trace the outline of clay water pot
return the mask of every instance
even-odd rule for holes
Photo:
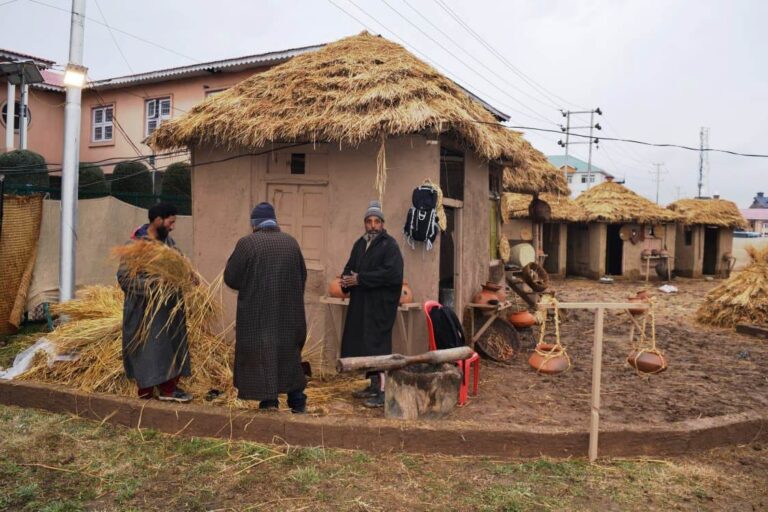
[[[637,370],[642,373],[646,373],[651,374],[660,373],[667,369],[667,363],[663,355],[653,352],[633,350],[629,355],[627,359],[628,363]]]
[[[342,285],[341,276],[335,276],[337,277],[330,281],[328,288],[328,293],[329,297],[345,299],[343,298],[349,298],[349,293],[345,293],[342,289]]]
[[[507,319],[514,327],[519,328],[527,328],[532,326],[536,324],[536,319],[528,310],[524,310],[518,312],[510,313]]]
[[[413,302],[414,298],[412,290],[409,285],[407,281],[403,281],[402,289],[401,294],[399,301],[400,305]]]
[[[545,343],[538,343],[536,349],[530,356],[528,361],[529,365],[541,373],[548,374],[557,374],[566,371],[570,365],[567,357],[563,354],[552,357],[546,357],[546,355],[556,349],[557,345]],[[540,354],[541,351],[544,355]]]
[[[669,252],[667,249],[663,249],[659,251],[659,256],[663,257],[667,257],[669,256]]]
[[[641,252],[641,257],[643,258],[647,258],[651,256],[652,255],[652,251],[648,249],[643,249]]]
[[[481,286],[481,290],[473,296],[472,302],[477,304],[498,305],[501,301],[498,293],[502,288],[501,286],[489,282]]]

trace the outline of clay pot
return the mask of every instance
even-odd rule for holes
[[[641,351],[639,355],[636,349],[629,354],[627,360],[629,364],[640,372],[652,374],[660,373],[667,369],[667,363],[663,355],[653,352]]]
[[[633,303],[642,303],[646,301],[649,297],[647,290],[640,290],[633,296],[628,296],[628,302]],[[628,311],[634,316],[639,316],[645,313],[645,309],[629,309]]]
[[[503,288],[500,286],[489,282],[481,286],[482,287],[481,291],[477,293],[473,296],[472,302],[477,304],[498,305],[501,301],[498,292]]]
[[[669,256],[669,252],[667,249],[663,249],[659,251],[659,256],[663,257],[667,257]]]
[[[651,253],[654,256],[658,256],[660,252],[659,251],[658,249],[653,249],[652,248]]]
[[[556,349],[557,345],[545,343],[538,343],[536,349],[531,355],[528,361],[529,365],[541,373],[548,374],[557,374],[566,371],[570,365],[568,358],[563,354],[552,357],[546,357],[547,354]],[[545,353],[543,355],[538,352],[540,352]]]
[[[531,202],[528,208],[529,214],[529,218],[535,222],[548,222],[551,217],[551,209],[550,205],[546,202],[536,197]]]
[[[514,327],[519,328],[527,328],[532,326],[536,324],[536,319],[528,310],[524,310],[518,312],[510,313],[507,319]]]
[[[349,298],[349,293],[345,293],[342,288],[341,276],[335,276],[337,277],[330,281],[328,288],[328,296],[335,298]]]
[[[407,281],[403,281],[402,290],[399,302],[400,305],[408,303],[412,303],[414,300],[414,296],[412,291]]]
[[[641,257],[643,258],[647,258],[651,256],[652,255],[652,251],[648,249],[643,249],[641,252]]]

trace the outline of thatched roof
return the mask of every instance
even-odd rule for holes
[[[207,99],[182,116],[164,123],[153,133],[148,142],[156,149],[168,149],[207,144],[227,148],[259,148],[272,142],[331,142],[356,145],[364,141],[416,133],[452,133],[469,145],[477,154],[489,160],[509,161],[516,167],[535,170],[541,169],[546,158],[524,141],[521,135],[502,126],[490,112],[453,82],[397,44],[383,38],[364,33],[326,45],[320,50],[296,56],[289,61],[246,79],[228,90]]]
[[[595,186],[585,191],[578,196],[575,201],[587,211],[587,222],[634,223],[657,223],[672,222],[678,220],[678,214],[661,207],[618,183],[608,181]]]
[[[533,148],[527,141],[523,141],[528,150],[528,157],[523,165],[512,167],[508,166],[503,169],[503,191],[521,194],[531,194],[545,192],[566,196],[570,196],[570,190],[563,173],[550,163],[544,155]]]
[[[681,199],[669,205],[667,208],[681,215],[681,221],[686,225],[694,225],[698,224],[724,227],[738,229],[745,229],[749,225],[742,215],[736,204],[730,201],[719,199]]]
[[[748,323],[762,325],[768,325],[768,246],[758,250],[753,246],[748,246],[747,251],[752,261],[749,265],[739,272],[735,273],[727,280],[710,291],[697,311],[697,320],[702,323],[722,327],[733,327],[738,323]]]
[[[551,220],[557,222],[577,222],[584,221],[586,217],[586,213],[583,208],[567,196],[549,193],[539,194],[539,198],[548,203],[551,209]],[[528,206],[533,198],[533,195],[512,193],[507,192],[502,194],[501,203],[502,213],[505,219],[529,218]]]

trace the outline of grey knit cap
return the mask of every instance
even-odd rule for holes
[[[365,214],[364,219],[366,219],[371,216],[375,216],[379,218],[383,222],[385,221],[384,214],[382,210],[381,205],[379,201],[371,201],[367,210]]]

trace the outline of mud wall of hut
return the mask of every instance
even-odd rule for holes
[[[605,273],[605,260],[607,225],[603,223],[577,223],[568,225],[567,234],[567,261],[566,266],[567,274],[595,279],[602,277]]]
[[[687,228],[678,224],[676,231],[676,256],[675,269],[678,274],[685,277],[698,278],[703,276],[705,233],[705,225],[694,225]],[[733,252],[733,229],[720,227],[717,234],[717,268],[718,274],[724,271],[727,263],[724,259],[725,255]],[[691,244],[686,244],[686,232],[689,228]]]
[[[675,257],[676,242],[676,233],[674,224],[667,226],[654,226],[654,236],[646,236],[645,240],[640,241],[634,244],[628,240],[623,242],[622,257],[622,277],[629,280],[644,278],[646,269],[646,262],[641,257],[642,250],[660,250],[666,248],[671,256]],[[651,276],[655,276],[655,266],[659,260],[651,260],[650,269]],[[670,264],[676,264],[675,259],[671,259]],[[648,233],[649,229],[648,226],[643,226]]]
[[[341,148],[333,143],[281,150],[265,155],[245,157],[198,167],[192,175],[194,237],[192,258],[203,274],[210,280],[221,272],[238,239],[250,233],[249,210],[260,201],[269,201],[275,205],[278,222],[300,241],[309,270],[305,300],[311,337],[320,337],[328,349],[328,360],[332,359],[340,341],[333,328],[328,306],[318,301],[326,292],[328,281],[342,271],[354,241],[363,234],[363,216],[370,201],[378,198],[374,187],[378,144],[371,143],[355,148]],[[411,249],[404,241],[402,232],[413,189],[428,178],[439,184],[439,145],[427,144],[425,137],[412,136],[387,141],[387,185],[383,203],[387,230],[399,243],[404,257],[405,274],[417,302],[438,298],[440,235],[432,251],[426,251],[422,243]],[[488,164],[470,155],[466,155],[464,203],[461,209],[462,248],[459,266],[462,280],[456,295],[457,309],[468,301],[488,276]],[[417,311],[411,313],[414,328],[411,343],[406,345],[397,324],[393,332],[393,350],[403,353],[415,353],[426,350],[428,342],[423,314]],[[194,164],[199,164],[233,156],[235,152],[198,147],[193,153]],[[225,289],[224,299],[226,322],[235,318],[236,294]],[[305,174],[291,174],[291,154],[305,154]]]

